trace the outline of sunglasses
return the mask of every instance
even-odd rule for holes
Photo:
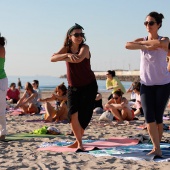
[[[147,22],[149,21],[145,21],[144,24],[145,26],[150,25],[148,26],[152,26],[157,22],[151,21]]]
[[[117,100],[119,98],[117,97],[113,97],[113,99]]]
[[[71,35],[75,36],[74,37],[78,38],[80,35],[80,37],[84,37],[84,33],[76,33]]]

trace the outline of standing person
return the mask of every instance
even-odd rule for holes
[[[6,110],[6,94],[8,87],[8,81],[7,76],[4,69],[5,61],[5,46],[4,48],[6,41],[6,39],[0,35],[0,140],[5,140],[6,132],[7,134],[6,129],[6,118],[5,114]]]
[[[22,84],[20,78],[18,78],[18,85],[17,83],[18,87],[19,92],[22,88]]]
[[[91,69],[90,61],[91,55],[90,56],[89,46],[84,43],[86,39],[82,30],[84,30],[82,26],[76,24],[68,30],[64,43],[64,46],[56,53],[51,57],[51,62],[66,61],[67,72],[68,88],[68,112],[72,129],[75,136],[76,140],[73,145],[68,146],[70,147],[84,150],[82,142],[82,138],[84,131],[88,125],[91,119],[93,112],[94,102],[96,97],[97,89],[97,85],[94,73]]]
[[[115,91],[120,89],[124,94],[126,91],[123,85],[116,75],[114,70],[108,70],[106,76],[107,74],[106,85],[106,89],[108,90],[113,89],[112,93],[108,98],[109,101],[112,97],[112,95]]]
[[[163,115],[170,93],[170,72],[168,72],[166,58],[168,50],[169,38],[158,35],[158,31],[162,24],[162,19],[165,17],[160,13],[155,12],[150,12],[146,17],[144,24],[148,32],[148,36],[144,38],[140,38],[132,42],[126,42],[126,49],[136,50],[140,50],[141,52],[140,72],[141,84],[140,95],[141,93],[141,102],[144,113],[148,131],[152,141],[153,145],[153,149],[149,154],[153,154],[161,156],[162,154],[160,147],[160,142],[162,138],[163,130]]]

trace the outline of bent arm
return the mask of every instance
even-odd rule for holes
[[[126,49],[135,50],[143,49],[142,50],[146,49],[146,48],[142,43],[141,45],[141,41],[143,41],[143,38],[138,38],[140,39],[137,39],[131,42],[127,42],[125,46]]]
[[[62,47],[58,52],[53,54],[51,58],[51,62],[64,61],[64,59],[68,57],[67,51],[65,47]]]
[[[25,104],[32,101],[32,99],[38,96],[38,93],[33,93],[22,103]]]
[[[65,61],[73,63],[79,63],[85,59],[85,58],[89,59],[90,57],[89,46],[87,45],[83,45],[80,50],[79,54],[69,54],[67,58],[64,59]]]
[[[162,40],[153,40],[143,41],[139,42],[143,45],[150,46],[157,46],[157,47],[165,49],[167,52],[169,43],[169,38],[168,37],[164,37],[162,38],[160,39]]]

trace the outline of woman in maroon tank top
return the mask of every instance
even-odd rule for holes
[[[90,55],[89,46],[84,43],[86,39],[82,30],[85,30],[80,25],[76,24],[68,30],[64,43],[64,46],[56,53],[51,57],[51,62],[66,61],[67,72],[68,88],[68,114],[73,132],[76,138],[76,140],[73,144],[68,147],[84,150],[82,142],[82,138],[85,129],[88,125],[91,119],[93,112],[94,105],[95,99],[97,92],[97,85],[94,73],[91,69],[90,60]]]

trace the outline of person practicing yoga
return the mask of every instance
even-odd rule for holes
[[[55,90],[55,94],[52,94],[51,97],[43,99],[38,99],[38,101],[43,102],[45,102],[45,112],[46,112],[44,116],[44,120],[47,122],[57,122],[65,120],[68,120],[68,114],[67,103],[66,105],[67,98],[66,93],[67,95],[67,89],[63,82],[61,85],[57,86]],[[49,103],[53,101],[55,101],[55,107],[54,107]]]
[[[166,59],[168,51],[169,39],[168,37],[160,36],[158,32],[162,25],[162,19],[164,18],[163,14],[153,11],[147,15],[144,24],[148,33],[148,36],[143,38],[139,38],[134,41],[126,43],[126,48],[132,50],[140,50],[141,55],[140,70],[141,87],[140,92],[141,98],[141,102],[145,118],[147,124],[147,128],[153,144],[153,150],[147,154],[153,154],[158,156],[162,156],[162,152],[160,148],[160,143],[162,138],[163,132],[163,116],[166,105],[170,95],[170,72],[168,72]]]
[[[85,130],[89,123],[92,117],[94,105],[95,100],[97,92],[97,84],[94,73],[91,69],[90,61],[91,55],[89,50],[89,46],[84,43],[86,39],[85,40],[85,35],[83,32],[83,27],[77,24],[73,25],[67,32],[63,47],[56,53],[51,57],[51,62],[66,61],[67,72],[68,88],[68,113],[72,129],[75,136],[76,140],[73,144],[68,147],[84,150],[82,142],[82,138]]]
[[[118,122],[118,123],[122,123],[125,120],[129,121],[134,119],[134,112],[130,106],[127,99],[121,95],[123,94],[121,90],[119,90],[115,91],[112,95],[112,98],[105,104],[105,108],[110,111]]]

